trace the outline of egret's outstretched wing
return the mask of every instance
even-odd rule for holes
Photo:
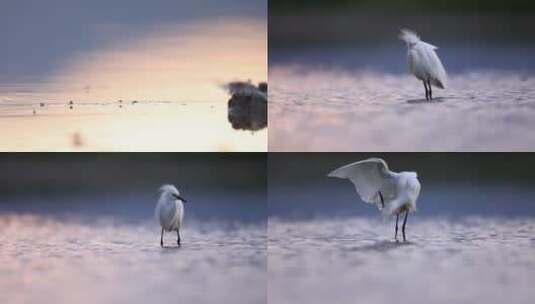
[[[329,177],[346,178],[350,180],[354,185],[357,192],[363,201],[367,203],[377,204],[380,210],[383,208],[382,199],[384,199],[385,203],[394,196],[395,189],[393,186],[393,177],[394,173],[389,170],[387,165],[382,159],[376,158],[371,158],[369,159],[353,163],[339,168],[333,171],[328,174]]]

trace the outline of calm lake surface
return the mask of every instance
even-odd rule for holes
[[[320,49],[303,50],[299,49],[274,50],[270,58],[269,150],[278,151],[518,151],[534,150],[535,136],[530,132],[535,126],[532,118],[535,114],[535,65],[531,59],[533,48],[520,46],[508,48],[443,47],[437,50],[450,76],[449,87],[445,90],[433,89],[435,101],[426,102],[422,83],[408,73],[406,65],[406,47],[401,44],[397,47],[372,48]]]
[[[81,103],[75,102],[71,110],[69,103],[47,103],[42,108],[39,102],[27,103],[0,103],[0,136],[4,139],[0,145],[0,150],[13,151],[267,151],[267,129],[254,131],[244,130],[235,130],[228,118],[228,108],[226,100],[220,102],[156,102],[142,101],[87,102]]]

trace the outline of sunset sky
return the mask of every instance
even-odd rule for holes
[[[55,0],[47,1],[3,1],[0,5],[0,39],[7,42],[0,50],[0,101],[30,101],[44,98],[52,100],[72,99],[88,101],[126,99],[182,101],[215,101],[224,97],[226,93],[220,89],[220,85],[230,80],[266,81],[267,75],[266,1],[244,1],[240,0],[224,1],[149,1],[129,0],[106,1],[102,0],[88,1]]]

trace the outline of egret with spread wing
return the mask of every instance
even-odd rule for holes
[[[398,225],[399,215],[405,212],[405,216],[402,227],[403,240],[406,241],[405,228],[409,212],[416,211],[416,204],[421,188],[416,172],[401,172],[397,173],[389,170],[388,166],[384,160],[377,158],[370,158],[370,159],[359,161],[339,168],[329,173],[327,176],[348,179],[353,183],[357,192],[362,200],[366,203],[374,204],[382,211],[384,216],[396,215],[395,238],[397,240]]]
[[[437,47],[421,40],[415,32],[407,29],[402,29],[399,38],[407,43],[408,51],[408,58],[409,70],[415,77],[423,82],[427,101],[432,99],[432,85],[439,88],[444,89],[447,83],[447,76],[446,71],[440,59],[435,51]]]

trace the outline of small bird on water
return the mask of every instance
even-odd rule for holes
[[[408,51],[408,63],[410,72],[423,82],[426,96],[426,100],[432,100],[432,85],[445,90],[447,83],[447,74],[441,61],[435,51],[437,47],[421,40],[415,32],[407,29],[402,29],[399,38],[407,43]]]
[[[375,204],[384,216],[396,215],[395,236],[397,242],[398,225],[399,215],[405,213],[402,229],[403,241],[406,241],[405,228],[409,212],[416,211],[416,202],[420,192],[421,186],[418,180],[416,172],[400,172],[398,173],[390,171],[385,161],[379,158],[371,158],[343,166],[329,173],[327,176],[348,179],[353,183],[357,192],[362,200],[366,203]]]
[[[163,241],[164,231],[176,231],[177,235],[177,245],[180,246],[181,242],[180,231],[184,215],[184,204],[186,201],[180,194],[178,190],[175,186],[168,184],[161,186],[159,190],[160,194],[155,211],[155,215],[161,226],[161,240],[160,244],[163,248]]]

